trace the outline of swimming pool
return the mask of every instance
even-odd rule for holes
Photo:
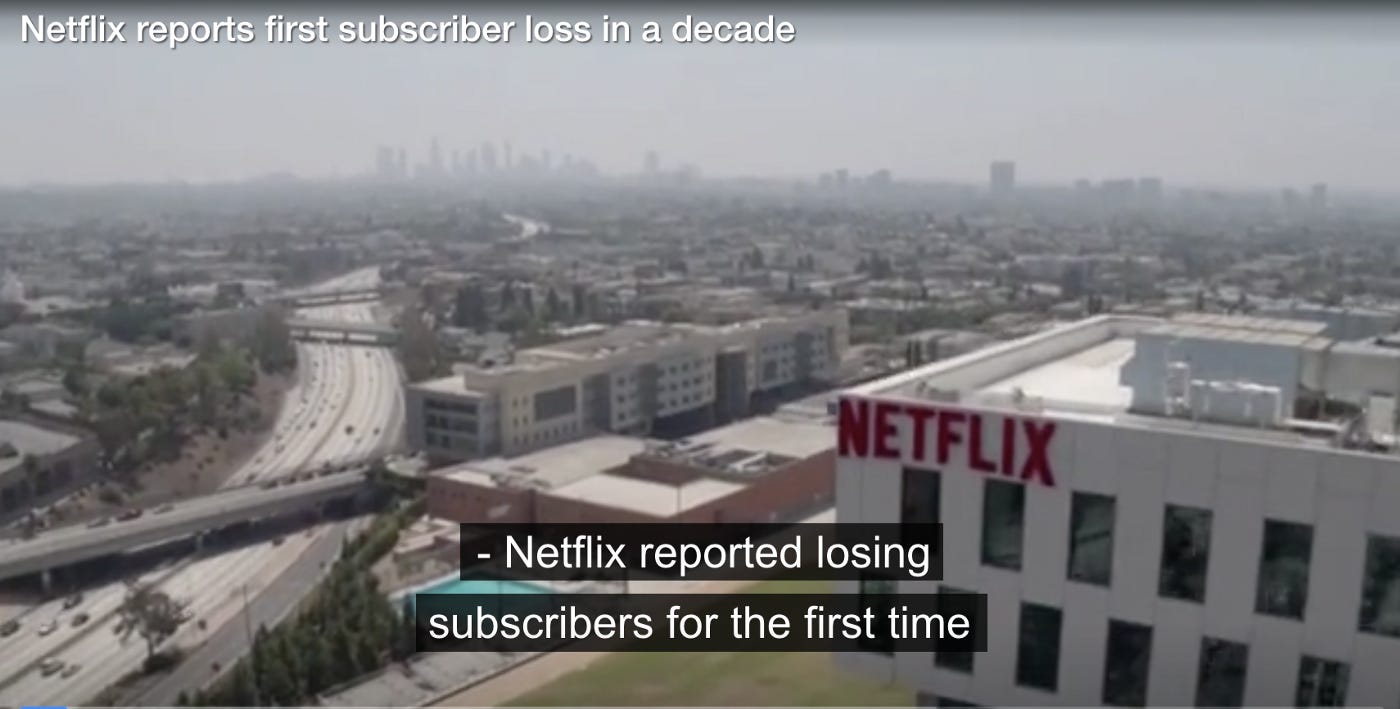
[[[482,576],[465,579],[450,578],[417,590],[414,593],[427,594],[542,594],[551,593],[550,589],[526,582]]]

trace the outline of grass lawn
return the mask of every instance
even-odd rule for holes
[[[827,653],[695,653],[618,653],[602,658],[590,666],[516,698],[506,706],[525,707],[566,706],[709,706],[913,706],[913,695],[907,689],[887,686],[838,670]],[[823,582],[771,581],[752,586],[745,592],[822,593],[827,589]]]

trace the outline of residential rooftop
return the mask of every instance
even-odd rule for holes
[[[60,452],[80,442],[78,437],[59,431],[14,419],[0,419],[0,444],[8,444],[14,447],[17,454],[0,459],[0,473],[5,473],[21,465],[25,456],[33,455],[40,458]]]

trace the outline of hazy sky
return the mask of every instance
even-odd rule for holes
[[[659,150],[664,166],[691,161],[711,175],[808,176],[842,166],[858,173],[888,167],[898,176],[983,181],[991,159],[1013,159],[1027,183],[1160,175],[1170,182],[1272,188],[1324,181],[1336,186],[1400,191],[1400,14],[1250,15],[1107,15],[1078,10],[1040,16],[1010,11],[973,16],[951,10],[914,15],[892,9],[842,17],[778,4],[774,12],[798,26],[795,43],[768,47],[633,44],[361,46],[188,45],[174,51],[154,46],[21,46],[19,14],[82,12],[9,4],[0,13],[0,183],[239,178],[283,170],[305,175],[349,175],[371,169],[376,145],[404,145],[418,161],[435,135],[446,150],[509,139],[517,153],[543,149],[589,157],[607,171],[636,171],[647,148]],[[107,13],[125,19],[196,19],[173,6]],[[544,7],[536,13],[551,20],[597,19],[603,9]],[[633,3],[613,13],[637,21],[674,14]],[[302,5],[284,13],[342,21],[356,16]],[[226,12],[261,24],[267,9],[232,2]],[[698,3],[696,16],[719,19],[750,15]],[[421,14],[440,18],[474,8],[443,6]],[[505,15],[520,20],[528,6]]]

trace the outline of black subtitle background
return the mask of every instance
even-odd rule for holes
[[[982,652],[986,650],[987,610],[985,594],[758,594],[421,594],[415,599],[416,649],[420,652],[527,652],[550,651],[655,652],[829,652],[852,651],[899,652]],[[591,618],[631,613],[649,615],[653,633],[650,639],[499,639],[433,639],[428,619],[439,614],[473,619],[479,608],[492,615],[555,614],[570,607]],[[963,615],[969,619],[968,637],[935,639],[814,639],[807,636],[805,613],[810,606],[822,606],[826,614],[874,612],[876,636],[883,635],[888,609],[908,607],[907,613]],[[750,637],[734,637],[730,611],[745,606],[764,616],[783,614],[791,620],[787,639],[757,637],[758,622],[748,625]],[[711,638],[670,637],[667,614],[673,606],[681,606],[680,612],[697,615],[718,614],[711,627]]]
[[[679,579],[680,569],[638,568],[642,544],[699,545],[732,545],[751,537],[755,545],[765,542],[780,547],[802,537],[803,564],[795,570],[778,565],[770,569],[751,567],[699,568],[686,571],[685,579],[732,581],[782,579],[813,581],[828,580],[856,580],[871,572],[896,580],[940,580],[942,576],[942,525],[934,523],[857,524],[853,523],[625,523],[603,524],[557,523],[462,524],[461,575],[463,579],[490,577],[554,581],[648,579]],[[556,544],[583,536],[602,537],[601,541],[625,545],[623,559],[627,568],[506,568],[506,537],[513,536],[522,547],[527,538],[533,538],[537,546],[542,543]],[[846,568],[842,569],[819,568],[814,562],[818,534],[829,544],[927,544],[930,553],[928,574],[922,577],[903,567]],[[478,555],[484,553],[491,557],[483,561]]]

